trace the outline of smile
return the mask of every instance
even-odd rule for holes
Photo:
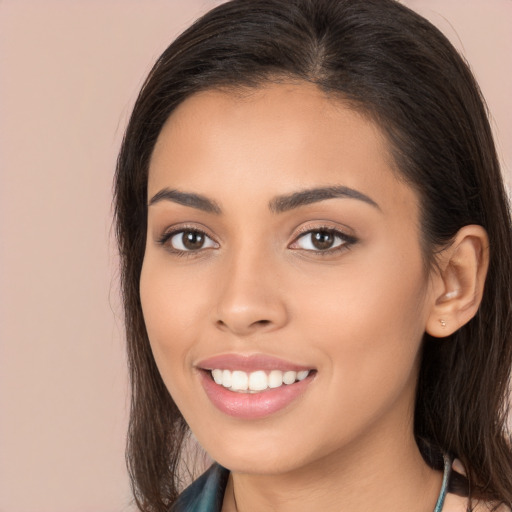
[[[301,401],[303,396],[308,390],[315,380],[318,372],[315,368],[263,354],[244,355],[240,354],[223,354],[199,361],[194,365],[197,369],[202,387],[211,404],[221,412],[229,416],[245,420],[254,420],[266,418]]]
[[[245,393],[257,393],[271,389],[275,389],[285,385],[290,385],[303,380],[307,378],[311,370],[291,371],[272,370],[268,373],[262,370],[250,372],[239,370],[231,371],[227,369],[213,369],[211,372],[212,377],[216,384],[220,385],[234,392]]]

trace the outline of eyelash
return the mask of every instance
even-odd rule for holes
[[[289,247],[294,250],[299,250],[321,256],[328,256],[342,251],[349,250],[351,246],[358,242],[356,238],[341,231],[327,226],[320,226],[312,229],[310,228],[299,233]],[[165,247],[176,256],[181,257],[193,257],[203,250],[211,248],[212,247],[202,247],[196,250],[184,250],[175,248],[169,243],[174,236],[188,232],[202,236],[209,240],[218,246],[218,243],[204,231],[195,227],[188,227],[184,226],[174,230],[165,233],[156,241],[161,245]],[[342,242],[334,247],[323,250],[319,249],[315,250],[290,247],[295,244],[300,240],[314,233],[326,233],[333,236]]]
[[[307,228],[298,235],[294,240],[291,245],[295,244],[300,240],[314,233],[326,233],[333,236],[342,242],[334,247],[323,250],[318,249],[316,250],[301,249],[308,253],[312,253],[321,257],[332,255],[344,251],[348,250],[359,240],[355,237],[347,234],[337,229],[327,226],[318,226],[313,228]],[[301,250],[300,247],[294,250]]]
[[[191,257],[195,256],[202,250],[207,248],[200,248],[197,250],[186,250],[178,249],[172,246],[170,242],[174,236],[181,234],[187,233],[192,233],[203,236],[205,239],[209,239],[217,245],[219,244],[213,240],[206,232],[196,227],[191,227],[183,226],[178,229],[173,230],[169,232],[166,232],[156,241],[161,245],[165,247],[173,254],[179,257]]]

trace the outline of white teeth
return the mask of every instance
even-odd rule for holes
[[[223,370],[222,377],[222,383],[221,381],[222,386],[229,388],[232,384],[232,376],[231,371],[227,370]]]
[[[280,387],[283,383],[283,372],[282,372],[278,370],[274,370],[270,372],[268,380],[269,382],[268,384],[269,388],[275,388]]]
[[[266,373],[263,371],[257,371],[251,373],[249,377],[249,389],[253,391],[260,391],[266,389],[268,386],[268,379]]]
[[[221,385],[223,381],[223,371],[219,369],[216,369],[212,371],[212,375],[214,380],[217,384]]]
[[[246,372],[240,371],[233,371],[231,375],[232,379],[230,388],[234,391],[246,391],[249,386],[249,377]]]
[[[212,369],[211,373],[215,383],[236,392],[257,392],[280,387],[284,384],[289,386],[297,381],[302,381],[310,374],[309,370],[298,371],[289,371],[283,372],[279,370],[273,370],[267,375],[266,371],[261,370],[249,373],[239,370],[229,371],[231,370]]]
[[[308,370],[303,370],[305,371],[301,371],[297,372],[297,380],[300,381],[304,380],[307,376],[308,376],[309,372]]]
[[[297,376],[297,372],[293,371],[288,371],[283,374],[283,383],[289,385],[295,382]]]

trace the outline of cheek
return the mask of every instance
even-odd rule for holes
[[[415,263],[410,261],[403,265],[399,258],[395,263],[393,255],[388,256],[378,255],[367,259],[351,262],[352,264],[336,269],[329,269],[323,272],[303,273],[299,276],[294,297],[302,297],[302,301],[298,300],[301,315],[310,312],[320,326],[338,329],[345,323],[358,325],[362,330],[376,326],[384,327],[398,324],[403,325],[421,323],[427,301],[427,281],[424,276],[420,260]]]
[[[198,293],[193,282],[184,278],[185,273],[167,268],[150,255],[144,261],[140,282],[140,292],[143,314],[148,335],[155,360],[165,382],[170,390],[171,384],[169,376],[180,376],[186,368],[190,368],[190,349],[194,344],[198,331],[200,318],[204,317],[206,308],[200,299],[206,294]]]
[[[300,323],[299,330],[306,333],[328,355],[332,365],[333,381],[338,385],[349,382],[351,388],[370,388],[383,385],[401,387],[416,371],[416,363],[428,315],[427,281],[424,275],[421,257],[410,260],[407,265],[393,255],[384,253],[370,261],[348,267],[346,273],[342,268],[336,279],[320,279],[324,286],[319,286],[318,274],[315,278],[302,277],[302,288],[307,290],[307,304],[303,304],[297,317]]]

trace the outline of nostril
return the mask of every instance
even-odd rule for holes
[[[256,325],[265,326],[270,324],[272,322],[269,320],[260,320],[255,322],[251,325]]]
[[[245,323],[245,325],[239,325],[235,322],[230,323],[220,319],[216,321],[217,328],[226,329],[238,331],[242,331],[246,330],[248,334],[254,329],[263,328],[268,326],[272,324],[271,320],[264,319],[251,322]]]

